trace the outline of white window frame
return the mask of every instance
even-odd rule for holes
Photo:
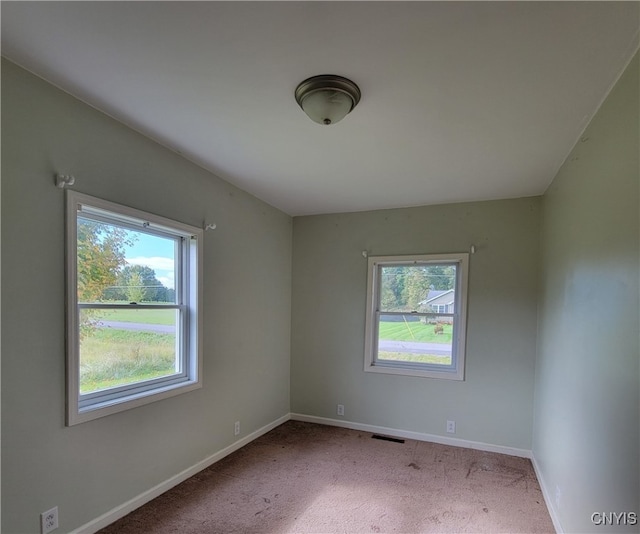
[[[469,257],[469,253],[454,253],[452,254],[428,254],[397,256],[369,256],[368,263],[365,340],[364,371],[378,373],[456,380],[464,380],[465,361]],[[415,311],[416,315],[429,315],[449,316],[453,318],[454,330],[452,340],[452,365],[448,366],[418,362],[378,360],[378,328],[380,312],[380,271],[383,266],[409,266],[418,264],[431,264],[435,265],[456,264],[455,314],[423,313]]]
[[[70,426],[120,412],[190,391],[202,387],[202,253],[203,233],[202,229],[132,208],[73,191],[68,190],[66,212],[67,357],[66,376],[67,413],[66,424]],[[181,373],[81,395],[80,389],[79,314],[84,305],[78,302],[77,279],[77,223],[80,210],[90,218],[116,224],[141,232],[175,238],[179,241],[179,264],[176,268],[176,305],[151,305],[143,304],[117,305],[123,308],[128,307],[162,309],[170,308],[179,310],[178,332],[176,345],[181,361]],[[91,304],[91,308],[101,307]],[[114,308],[111,304],[104,308]]]

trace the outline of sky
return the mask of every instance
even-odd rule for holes
[[[164,286],[172,289],[175,287],[174,270],[174,240],[137,232],[131,232],[135,239],[133,245],[126,247],[125,254],[127,263],[131,265],[141,265],[149,267],[155,271],[156,277]]]

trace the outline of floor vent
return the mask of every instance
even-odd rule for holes
[[[398,443],[405,443],[405,441],[406,440],[397,438],[386,436],[374,434],[372,437],[374,439],[383,440]]]

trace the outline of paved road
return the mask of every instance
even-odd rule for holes
[[[378,346],[379,350],[390,352],[400,352],[416,354],[429,354],[445,356],[451,356],[451,345],[445,344],[422,342],[399,341],[385,340],[380,340]]]
[[[144,331],[160,333],[175,333],[176,329],[174,325],[167,325],[143,323],[124,322],[103,320],[98,323],[97,327],[108,328],[121,329],[125,330]]]
[[[435,343],[403,341],[380,340],[378,346],[379,350],[391,352],[401,352],[415,354],[430,354],[444,356],[451,356],[451,345]],[[98,327],[120,329],[136,331],[144,331],[160,333],[175,333],[175,325],[168,325],[114,321],[103,320],[99,322]]]

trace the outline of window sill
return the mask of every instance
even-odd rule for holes
[[[453,370],[441,371],[429,369],[405,368],[394,366],[379,365],[366,365],[364,369],[365,372],[417,377],[422,378],[433,378],[460,381],[464,381],[464,376],[462,370]]]

